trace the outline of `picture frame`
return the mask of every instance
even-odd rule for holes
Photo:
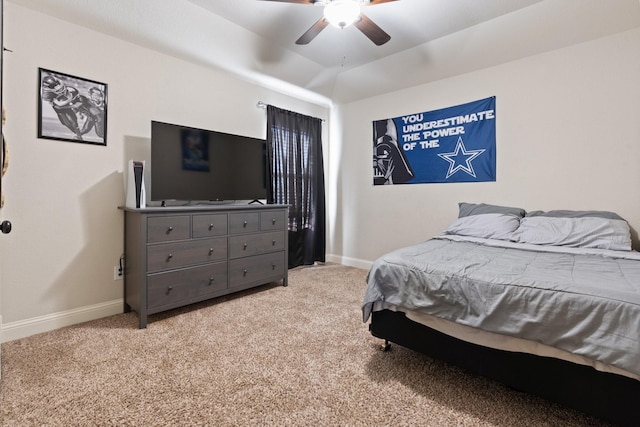
[[[39,69],[38,133],[38,138],[107,146],[107,121],[108,89],[107,84],[42,68]]]

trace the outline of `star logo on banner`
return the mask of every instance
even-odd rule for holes
[[[471,163],[474,159],[485,151],[485,149],[473,150],[466,150],[461,136],[456,143],[455,151],[450,153],[440,153],[438,156],[449,162],[449,168],[445,179],[448,179],[452,175],[460,170],[476,178],[475,172]]]

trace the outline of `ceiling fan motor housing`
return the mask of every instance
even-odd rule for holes
[[[389,35],[364,14],[360,10],[361,6],[371,6],[399,1],[397,0],[261,0],[266,1],[289,3],[294,3],[324,7],[323,16],[310,27],[295,43],[299,45],[305,45],[312,41],[316,36],[330,24],[339,28],[344,28],[353,24],[357,29],[378,46],[385,44],[392,38]]]
[[[351,0],[335,0],[325,5],[324,16],[330,24],[336,27],[344,28],[354,23],[360,16],[360,7],[359,2]]]

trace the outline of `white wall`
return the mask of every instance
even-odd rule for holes
[[[330,259],[352,265],[365,267],[385,252],[426,239],[438,234],[457,217],[457,203],[463,201],[517,206],[527,209],[595,209],[616,211],[630,222],[636,249],[640,224],[640,45],[640,29],[624,33],[502,65],[492,68],[341,106],[340,119],[344,125],[341,134],[332,139],[330,187],[338,190],[332,197],[330,237]],[[497,181],[490,183],[430,184],[388,186],[372,186],[372,121],[456,105],[496,95],[497,155]]]
[[[150,120],[157,120],[255,137],[266,137],[266,111],[255,108],[258,101],[328,120],[329,109],[239,80],[226,73],[191,64],[33,11],[8,2],[5,6],[5,46],[14,52],[4,54],[4,102],[8,116],[5,132],[11,151],[11,164],[3,182],[6,201],[1,217],[12,220],[15,230],[1,239],[0,280],[2,327],[0,338],[5,341],[52,328],[122,311],[123,281],[113,281],[113,269],[123,251],[123,214],[116,207],[124,204],[123,170],[128,159],[149,158]],[[106,147],[37,138],[38,71],[40,67],[108,84],[108,123]]]

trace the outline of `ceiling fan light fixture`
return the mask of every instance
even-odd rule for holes
[[[352,0],[334,0],[326,5],[324,9],[324,18],[332,25],[339,28],[345,28],[357,21],[360,15],[360,7],[358,3]]]

